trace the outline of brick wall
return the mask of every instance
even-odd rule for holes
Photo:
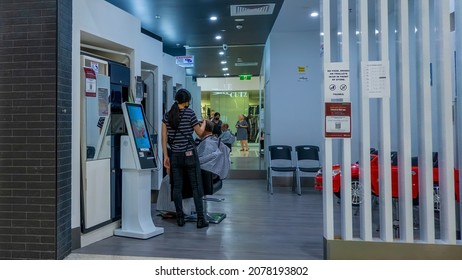
[[[57,148],[57,183],[58,187],[57,208],[57,258],[62,259],[70,253],[72,244],[71,227],[71,165],[72,117],[71,113],[72,103],[72,0],[58,0],[58,21],[57,36],[58,40],[57,49],[58,58],[57,67]]]
[[[72,5],[70,0],[12,0],[0,2],[0,259],[50,259],[61,258],[69,253],[70,233],[70,91],[70,48],[71,18],[68,13]],[[69,17],[63,21],[64,29],[57,30],[57,23],[62,7],[64,15]],[[57,63],[58,54],[64,62]]]

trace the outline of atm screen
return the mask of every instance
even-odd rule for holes
[[[130,121],[130,123],[137,150],[142,151],[150,151],[152,147],[146,125],[142,108],[141,104],[132,104],[126,103],[127,111]]]

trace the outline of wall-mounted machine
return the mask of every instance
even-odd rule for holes
[[[122,228],[115,230],[115,235],[135,238],[146,239],[163,233],[164,229],[155,226],[151,216],[151,170],[156,168],[156,157],[147,128],[144,112],[141,104],[129,103],[122,103],[122,108],[126,127],[128,134],[121,137],[121,149],[120,166],[122,170]]]

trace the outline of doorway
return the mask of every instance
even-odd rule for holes
[[[201,114],[203,119],[211,119],[216,112],[220,112],[220,120],[224,123],[228,124],[230,132],[236,136],[237,129],[238,115],[244,115],[245,120],[249,126],[247,130],[248,140],[248,149],[241,146],[241,141],[237,140],[233,143],[231,151],[231,164],[230,177],[234,179],[263,178],[262,179],[266,178],[266,168],[264,158],[264,154],[261,123],[263,111],[264,95],[262,91],[249,89],[249,90],[242,89],[240,90],[212,90],[202,91],[201,96]]]

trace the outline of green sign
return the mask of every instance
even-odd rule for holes
[[[240,80],[251,80],[252,75],[239,75]]]

